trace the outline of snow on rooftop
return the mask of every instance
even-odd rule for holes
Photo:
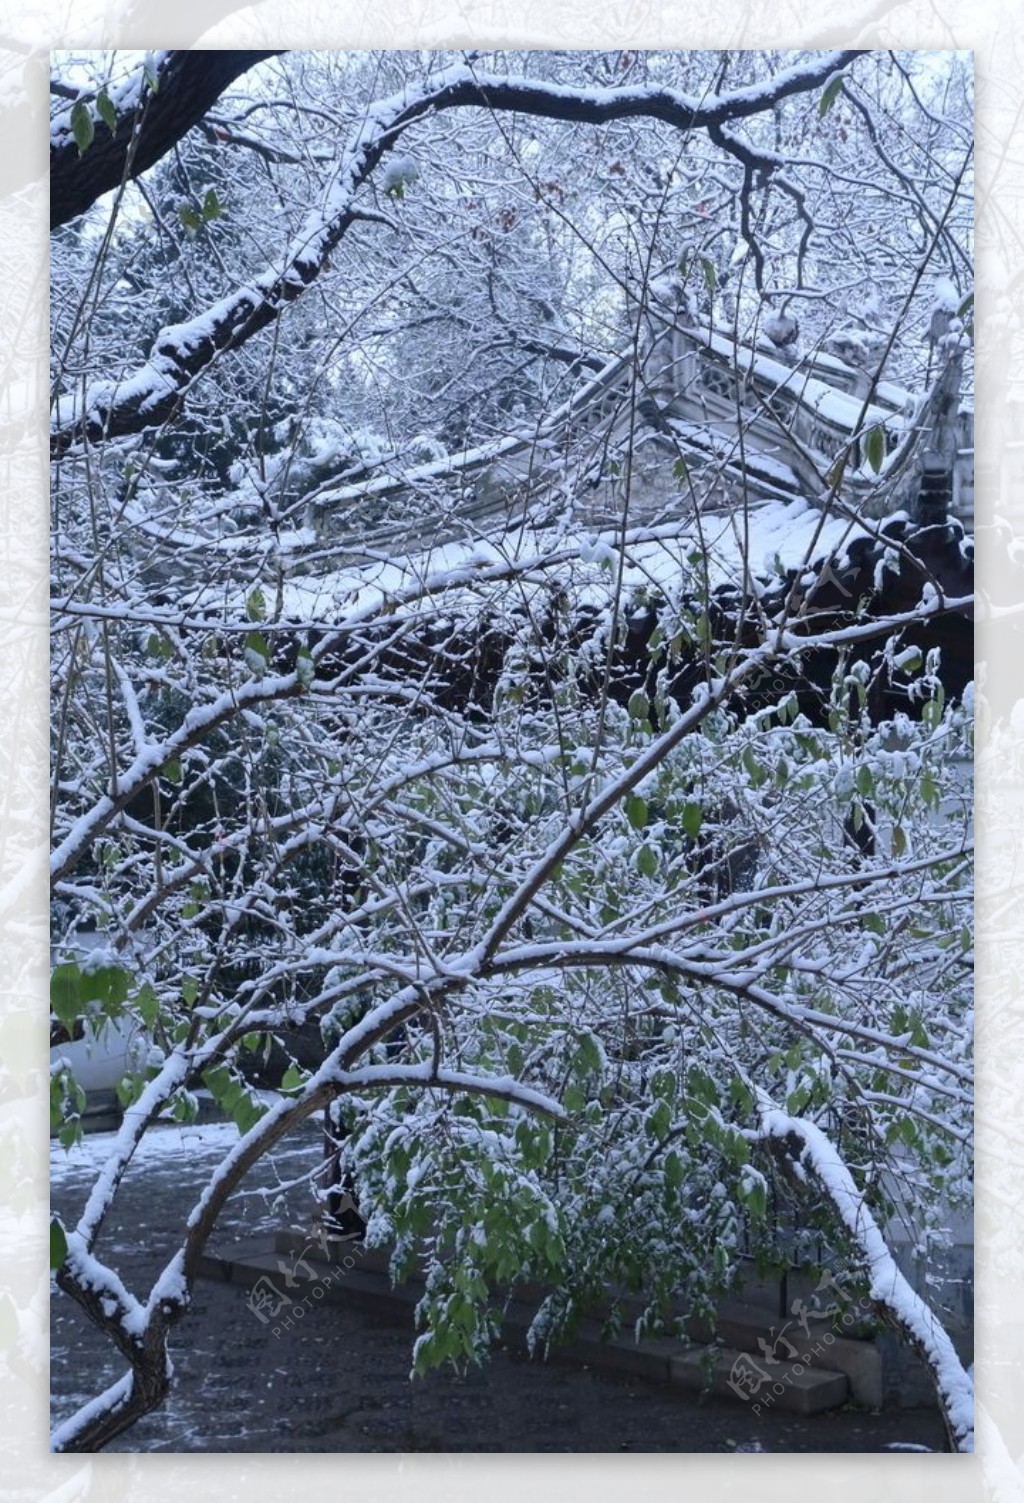
[[[354,623],[416,596],[433,602],[443,592],[448,604],[454,604],[452,593],[469,588],[475,593],[492,581],[500,583],[513,568],[522,577],[574,566],[580,601],[606,599],[608,572],[622,551],[625,587],[629,590],[662,590],[672,594],[683,580],[701,576],[706,565],[709,587],[778,578],[784,570],[812,567],[845,548],[864,528],[839,515],[829,516],[800,498],[791,502],[769,501],[729,515],[705,515],[689,526],[669,525],[631,533],[623,549],[616,533],[576,527],[568,531],[541,533],[533,526],[521,526],[494,540],[449,541],[410,557],[385,556],[343,567],[320,576],[294,577],[283,585],[283,617],[300,622]]]

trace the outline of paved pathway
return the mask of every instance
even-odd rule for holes
[[[200,1281],[192,1308],[175,1337],[176,1388],[162,1411],[144,1420],[111,1449],[126,1451],[530,1452],[879,1451],[896,1442],[942,1448],[942,1428],[936,1411],[899,1411],[878,1416],[846,1409],[803,1420],[784,1415],[754,1416],[739,1402],[699,1402],[692,1394],[621,1375],[560,1364],[530,1362],[516,1352],[498,1352],[488,1366],[461,1377],[446,1371],[408,1382],[412,1333],[408,1323],[347,1306],[317,1307],[295,1328],[274,1337],[249,1308],[243,1288]],[[213,1124],[195,1130],[159,1129],[150,1137],[138,1168],[128,1175],[104,1244],[131,1288],[163,1266],[192,1195],[235,1132],[229,1125]],[[263,1166],[252,1190],[229,1205],[213,1240],[214,1250],[226,1252],[239,1241],[306,1218],[309,1197],[302,1178],[318,1161],[318,1143],[312,1132]],[[64,1296],[55,1297],[52,1309],[52,1375],[55,1417],[63,1417],[121,1372],[101,1338]],[[108,1137],[96,1134],[68,1159],[59,1151],[53,1174],[53,1208],[72,1216],[85,1198],[89,1169],[99,1162]]]

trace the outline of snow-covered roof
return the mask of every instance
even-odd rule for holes
[[[596,531],[577,525],[568,531],[541,533],[532,525],[519,526],[499,538],[442,543],[410,557],[381,557],[315,576],[293,577],[283,585],[282,614],[288,621],[316,623],[363,619],[414,595],[434,603],[442,592],[454,606],[459,591],[504,579],[511,564],[521,576],[555,559],[572,563],[580,602],[591,593],[595,602],[606,598],[607,566],[614,563],[621,547],[626,592],[661,590],[673,594],[681,581],[705,570],[710,588],[728,584],[763,590],[790,568],[819,572],[825,560],[845,551],[853,537],[865,535],[866,528],[839,515],[827,516],[803,499],[769,501],[733,514],[704,516],[697,522],[640,529],[623,540],[615,530]],[[224,595],[211,596],[203,604],[224,610]],[[244,599],[234,603],[240,615],[244,615]],[[587,590],[587,571],[591,571],[593,590]]]

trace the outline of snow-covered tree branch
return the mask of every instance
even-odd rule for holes
[[[790,69],[761,87],[741,89],[720,98],[700,99],[674,90],[637,88],[585,90],[484,73],[458,65],[432,80],[374,104],[354,140],[339,159],[320,207],[310,215],[280,261],[184,323],[163,328],[145,366],[127,377],[87,388],[81,402],[73,392],[57,403],[51,450],[54,458],[85,438],[95,442],[155,427],[171,416],[190,385],[217,355],[240,346],[275,319],[313,281],[357,217],[356,195],[372,172],[412,124],[428,114],[469,107],[594,125],[645,116],[689,133],[772,110],[782,99],[816,89],[858,54],[836,52],[812,64]],[[241,71],[266,54],[211,54],[232,60],[209,80],[219,93],[232,76],[232,66]],[[187,99],[207,96],[186,71],[191,55],[172,55],[165,68],[186,73],[175,91]],[[141,130],[137,171],[149,166],[166,148],[160,140],[143,154]],[[70,155],[74,140],[69,122],[57,153],[58,164]],[[98,195],[96,182],[85,181],[76,204],[84,207]],[[110,188],[120,179],[106,167],[97,180]],[[111,143],[126,132],[120,125]],[[76,165],[75,181],[86,176]],[[187,116],[172,125],[179,132]]]
[[[776,1146],[791,1173],[814,1176],[835,1208],[870,1272],[870,1296],[891,1322],[917,1347],[935,1378],[954,1450],[971,1452],[974,1448],[974,1384],[935,1314],[903,1275],[847,1166],[821,1129],[801,1117],[792,1117],[763,1102],[761,1135]]]
[[[339,1183],[349,1188],[396,1274],[425,1273],[413,1367],[484,1359],[512,1288],[546,1286],[530,1337],[538,1352],[565,1336],[599,1293],[638,1290],[641,1331],[675,1330],[741,1287],[752,1265],[846,1256],[870,1299],[924,1356],[956,1448],[970,1444],[966,1378],[935,1311],[892,1261],[897,1224],[930,1249],[970,1195],[972,543],[966,529],[965,412],[970,379],[970,81],[962,59],[833,54],[333,55],[169,54],[145,58],[119,83],[102,57],[56,59],[60,203],[53,243],[53,938],[51,1100],[59,1153],[82,1137],[81,1058],[111,1058],[123,1116],[81,1205],[53,1222],[57,1286],[107,1338],[116,1365],[54,1430],[57,1450],[100,1450],[173,1395],[175,1350],[219,1216],[256,1168],[322,1114],[331,1152],[310,1167],[309,1227],[328,1228]],[[239,1136],[141,1271],[111,1254],[125,1193],[168,1122],[193,1123],[202,1098],[237,1124]]]
[[[93,92],[64,85],[57,96],[70,101],[51,122],[50,175],[51,231],[85,212],[98,198],[152,168],[195,126],[235,80],[274,52],[217,51],[213,52],[168,52],[154,55],[124,80]]]

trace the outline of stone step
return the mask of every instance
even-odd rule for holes
[[[824,1371],[842,1373],[847,1377],[850,1398],[870,1409],[883,1406],[883,1366],[881,1353],[871,1340],[856,1339],[859,1322],[845,1311],[834,1319],[807,1319],[804,1325],[794,1317],[773,1319],[762,1307],[731,1301],[720,1305],[715,1329],[699,1319],[688,1320],[686,1328],[689,1340],[702,1347],[717,1343],[752,1355],[764,1365],[766,1352],[776,1359]],[[360,1270],[389,1276],[390,1250],[342,1241],[335,1244],[343,1256],[357,1246],[356,1263]],[[517,1302],[530,1312],[527,1324],[548,1291],[539,1285],[527,1284],[516,1288]],[[306,1246],[296,1234],[284,1230],[274,1235],[274,1248],[283,1256],[294,1256]],[[643,1312],[643,1301],[627,1296],[620,1301],[623,1327],[628,1330]],[[610,1313],[611,1300],[592,1308],[595,1325]],[[317,1249],[315,1257],[325,1256]]]
[[[403,1319],[410,1315],[423,1292],[422,1282],[394,1286],[382,1272],[361,1269],[355,1256],[351,1269],[342,1262],[328,1264],[308,1259],[309,1272],[277,1253],[263,1241],[241,1246],[226,1257],[204,1253],[197,1270],[200,1276],[261,1289],[261,1294],[250,1306],[265,1325],[285,1327],[297,1319],[304,1319],[316,1305],[347,1303]]]
[[[705,1392],[753,1405],[760,1398],[765,1407],[804,1415],[817,1413],[843,1404],[850,1396],[848,1379],[843,1373],[781,1360],[768,1364],[748,1352],[722,1345],[687,1345],[677,1338],[661,1337],[636,1342],[627,1335],[609,1341],[602,1339],[600,1322],[584,1320],[574,1340],[553,1354],[594,1367],[610,1369],[693,1392]],[[709,1369],[712,1383],[708,1389]]]
[[[602,1321],[584,1318],[571,1342],[552,1350],[552,1360],[582,1364],[627,1374],[693,1392],[706,1391],[741,1402],[807,1415],[840,1405],[849,1397],[850,1385],[844,1372],[792,1361],[768,1361],[746,1350],[724,1345],[687,1345],[678,1338],[655,1338],[638,1342],[625,1333],[611,1340],[602,1339]],[[199,1275],[250,1287],[252,1313],[277,1336],[308,1317],[319,1304],[349,1304],[405,1321],[409,1320],[425,1288],[420,1279],[393,1286],[387,1272],[387,1253],[379,1249],[363,1249],[359,1242],[336,1243],[329,1262],[317,1248],[298,1259],[292,1234],[279,1234],[273,1239],[263,1239],[235,1248],[229,1257],[205,1254],[198,1269]],[[523,1350],[537,1304],[514,1298],[505,1307],[502,1336],[508,1344]]]
[[[843,1373],[847,1378],[852,1400],[871,1408],[881,1408],[883,1401],[883,1366],[881,1353],[873,1342],[842,1333],[848,1329],[844,1322],[854,1318],[841,1313],[833,1319],[799,1321],[793,1317],[770,1322],[764,1310],[729,1301],[719,1308],[714,1333],[703,1321],[687,1321],[687,1332],[693,1341],[707,1342],[714,1338],[736,1349],[753,1355],[763,1362],[765,1350],[775,1356],[815,1369]]]
[[[716,1357],[711,1391],[715,1396],[741,1399],[755,1413],[775,1409],[803,1415],[811,1415],[843,1404],[849,1398],[849,1384],[846,1374],[791,1361],[781,1361],[765,1364],[748,1352],[726,1347],[714,1347]],[[709,1349],[693,1348],[674,1353],[670,1359],[673,1385],[700,1390],[705,1384],[704,1353]]]

